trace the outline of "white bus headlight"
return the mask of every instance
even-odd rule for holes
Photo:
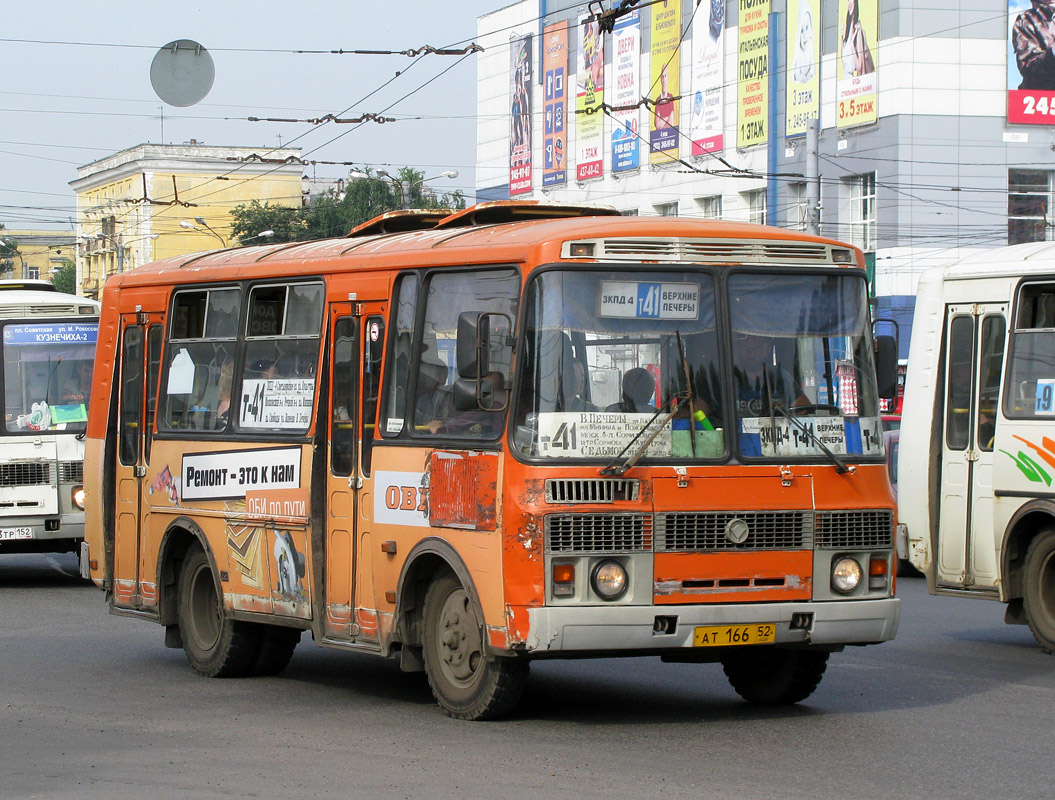
[[[628,576],[625,568],[619,562],[612,560],[605,560],[596,565],[592,572],[591,579],[591,584],[595,593],[604,600],[616,600],[626,592],[628,585]]]
[[[858,587],[862,579],[863,571],[858,561],[851,557],[845,556],[837,559],[833,564],[831,575],[831,586],[834,591],[843,594],[850,594]]]
[[[74,506],[78,509],[83,511],[85,507],[85,491],[83,487],[79,485],[73,488],[72,499]]]

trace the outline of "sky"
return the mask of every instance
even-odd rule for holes
[[[477,17],[506,5],[502,0],[413,1],[305,0],[295,3],[270,0],[163,3],[152,0],[109,0],[105,3],[42,0],[32,3],[0,0],[0,76],[0,222],[8,229],[72,227],[75,210],[72,182],[78,167],[140,143],[182,143],[194,139],[203,144],[259,147],[300,146],[303,158],[387,169],[411,166],[431,177],[455,168],[460,177],[428,182],[440,192],[460,189],[472,198],[475,170],[476,56],[334,55],[330,50],[408,50],[427,46],[464,48],[477,39]],[[159,48],[179,38],[197,41],[209,51],[215,66],[215,83],[200,103],[183,109],[163,104],[150,85],[150,65]],[[395,122],[362,124],[250,122],[247,117],[310,119],[330,114],[347,118],[368,112],[397,118]],[[346,177],[349,166],[318,164],[303,168],[314,178]],[[321,50],[323,54],[296,54],[300,51]]]

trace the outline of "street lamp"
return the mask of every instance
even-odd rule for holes
[[[193,224],[190,220],[181,220],[180,227],[190,230],[199,230],[194,223],[196,223],[205,228],[207,232],[219,239],[225,248],[227,246],[226,241],[221,235],[209,226],[202,216],[197,217],[196,216]]]
[[[18,248],[18,244],[14,239],[6,238],[0,238],[0,242],[6,247],[9,248],[12,253],[18,257],[21,264],[21,276],[23,280],[26,278],[26,267],[24,258]]]
[[[269,238],[274,236],[275,232],[269,229],[240,239],[240,243],[244,244],[249,241],[258,238]]]

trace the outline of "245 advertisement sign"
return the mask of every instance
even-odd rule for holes
[[[1055,18],[1055,7],[1047,0],[1009,0],[1008,13],[1007,79],[1008,83],[1008,122],[1018,124],[1055,125]]]

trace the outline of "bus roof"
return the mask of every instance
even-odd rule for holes
[[[606,209],[596,209],[593,216],[585,207],[505,202],[481,204],[455,213],[430,227],[405,231],[369,233],[370,229],[384,231],[383,220],[373,220],[358,227],[356,235],[320,240],[229,248],[177,256],[110,277],[108,285],[149,285],[236,279],[268,274],[316,274],[347,270],[352,265],[359,269],[492,263],[544,262],[562,260],[608,263],[614,261],[657,264],[717,264],[762,263],[811,266],[832,265],[855,266],[863,263],[860,250],[836,241],[788,230],[745,223],[666,217],[625,217]],[[573,253],[565,246],[571,242],[588,244]]]
[[[1034,242],[989,249],[973,253],[963,258],[932,267],[927,271],[943,280],[968,280],[982,278],[1009,278],[1042,274],[1050,274],[1055,271],[1055,242]]]

